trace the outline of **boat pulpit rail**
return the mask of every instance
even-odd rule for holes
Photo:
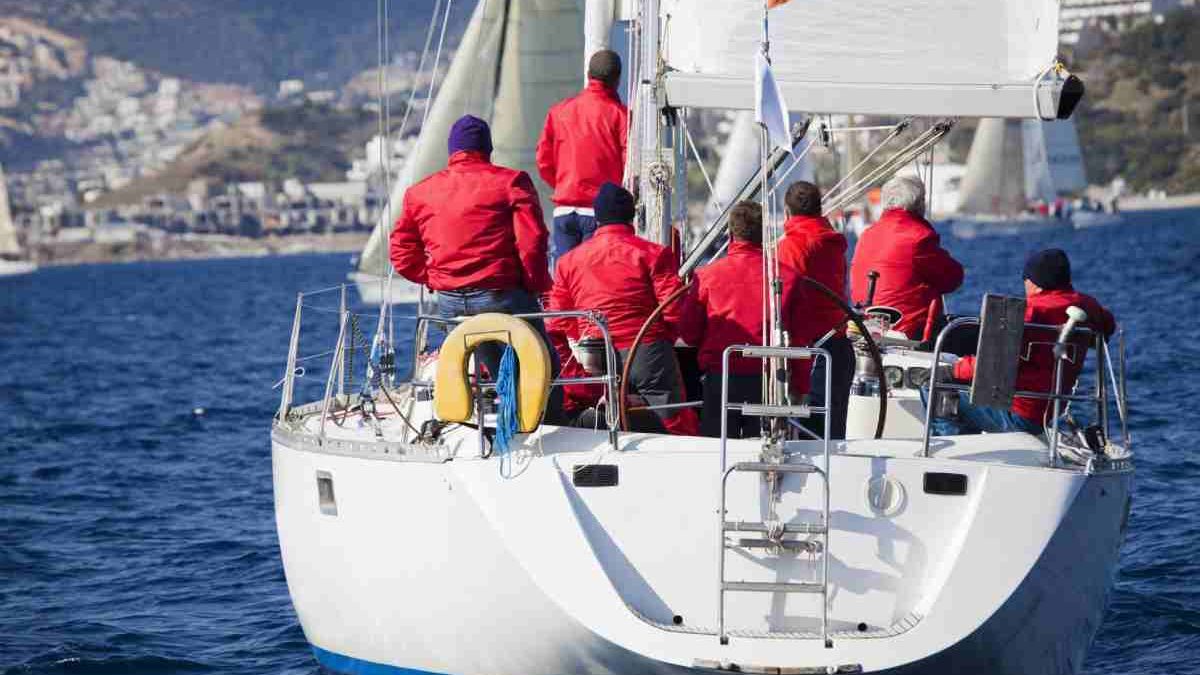
[[[1086,327],[1073,324],[1058,325],[1033,323],[1024,323],[1022,328],[1053,332],[1058,336],[1068,327],[1066,337],[1079,336],[1087,338],[1096,355],[1094,383],[1090,392],[1076,393],[1085,378],[1081,377],[1071,392],[1062,392],[1062,371],[1064,358],[1058,356],[1061,352],[1056,348],[1054,386],[1051,392],[1014,390],[1012,396],[1051,401],[1053,422],[1046,427],[1049,446],[1049,460],[1052,467],[1062,467],[1062,460],[1059,450],[1061,418],[1065,407],[1072,402],[1093,403],[1096,409],[1096,422],[1102,430],[1105,444],[1112,440],[1109,410],[1111,399],[1118,415],[1122,448],[1127,453],[1131,446],[1127,415],[1124,336],[1123,330],[1118,328],[1115,337],[1118,343],[1118,360],[1115,368],[1105,335]],[[930,373],[928,401],[920,456],[929,457],[932,423],[938,408],[938,393],[970,392],[970,385],[939,381],[940,368],[933,368]],[[939,362],[947,336],[957,330],[981,325],[980,317],[959,317],[949,322],[939,334],[935,343],[932,359],[935,364]],[[1097,457],[1106,458],[1104,452],[1096,452]],[[1081,365],[1081,376],[1085,372]]]
[[[382,393],[390,401],[395,365],[392,353],[380,344],[394,344],[396,321],[415,323],[411,387],[413,391],[420,390],[432,391],[434,383],[421,379],[421,359],[430,325],[455,326],[470,317],[443,317],[429,314],[403,315],[388,312],[382,325],[378,313],[362,314],[348,311],[347,285],[297,294],[285,374],[275,387],[282,387],[281,399],[276,418],[283,422],[295,408],[297,383],[302,379],[318,375],[317,368],[328,363],[319,404],[321,410],[320,435],[323,440],[327,420],[338,422],[337,411],[349,411],[357,394],[360,404],[365,397],[356,392],[355,368],[365,369],[364,378],[357,380],[357,385],[374,394]],[[614,449],[618,449],[619,415],[615,403],[619,394],[619,370],[616,350],[604,314],[593,310],[514,314],[515,318],[526,320],[562,318],[574,318],[591,324],[601,333],[605,347],[606,374],[597,376],[554,378],[550,387],[596,384],[605,385],[605,423]],[[325,349],[309,354],[302,354],[302,334],[317,331]],[[312,313],[325,317],[337,317],[336,324],[325,320],[314,326],[307,318]],[[321,305],[312,300],[321,297],[337,297],[337,304]],[[495,391],[495,383],[479,381],[475,386],[482,390]],[[333,349],[327,348],[329,339],[335,339]],[[337,330],[335,338],[329,333],[334,324]]]

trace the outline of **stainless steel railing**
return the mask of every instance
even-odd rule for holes
[[[1108,383],[1112,385],[1120,424],[1121,438],[1126,448],[1130,446],[1125,388],[1124,333],[1119,329],[1117,335],[1120,346],[1119,369],[1114,369],[1104,335],[1083,326],[1076,326],[1070,334],[1090,337],[1097,356],[1095,392],[1089,394],[1062,393],[1063,358],[1055,358],[1054,388],[1050,393],[1019,390],[1013,392],[1014,397],[1052,401],[1053,417],[1048,433],[1050,445],[1050,465],[1056,467],[1062,463],[1059,454],[1059,420],[1064,402],[1095,402],[1097,419],[1108,439],[1110,431]],[[921,452],[922,457],[929,457],[932,425],[937,407],[937,392],[962,392],[971,390],[969,385],[938,382],[940,367],[931,369]],[[932,356],[932,363],[939,363],[946,337],[956,329],[980,325],[980,317],[960,317],[949,322],[938,335]],[[1062,325],[1026,323],[1024,328],[1057,331],[1063,329]]]

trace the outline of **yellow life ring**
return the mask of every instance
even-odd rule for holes
[[[435,382],[434,399],[435,414],[440,420],[452,422],[467,422],[473,417],[474,409],[468,378],[469,355],[482,343],[493,341],[508,344],[515,350],[519,366],[518,401],[518,425],[520,433],[528,433],[537,430],[548,401],[552,377],[551,360],[547,346],[537,331],[527,322],[506,314],[487,313],[473,316],[457,326],[447,337],[439,353]]]

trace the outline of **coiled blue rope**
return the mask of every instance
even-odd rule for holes
[[[511,345],[506,345],[500,364],[497,376],[497,394],[499,398],[499,404],[495,442],[498,450],[503,453],[507,452],[511,442],[518,430],[517,381],[516,354]]]

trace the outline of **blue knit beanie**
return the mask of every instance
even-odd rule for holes
[[[626,224],[632,223],[636,214],[634,197],[630,192],[615,183],[607,182],[600,189],[594,201],[594,207],[595,217],[598,224],[613,224],[617,223]]]
[[[475,151],[490,155],[493,150],[492,140],[489,125],[483,120],[471,115],[465,115],[456,121],[450,131],[448,142],[448,150],[450,155],[463,151]]]

